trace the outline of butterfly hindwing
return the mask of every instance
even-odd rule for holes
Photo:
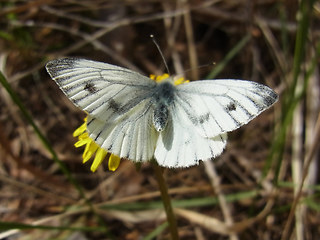
[[[226,133],[220,134],[212,138],[208,138],[201,135],[199,133],[193,126],[193,128],[185,124],[187,120],[182,108],[178,105],[175,105],[171,115],[172,117],[169,121],[165,130],[160,133],[155,152],[155,158],[159,165],[166,167],[186,167],[198,164],[200,160],[207,160],[215,157],[221,154],[227,142],[227,137]]]
[[[119,119],[113,122],[110,121],[106,122],[95,118],[89,115],[87,123],[87,130],[90,136],[96,143],[109,152],[121,157],[130,159],[134,161],[145,161],[150,160],[153,156],[158,137],[158,133],[152,125],[152,117],[153,109],[150,101],[142,101],[141,103],[132,108],[129,112],[125,114]]]

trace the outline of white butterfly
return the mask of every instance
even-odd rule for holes
[[[136,161],[146,161],[155,158],[159,165],[169,167],[185,167],[198,164],[200,160],[208,160],[221,154],[226,144],[228,132],[236,129],[248,122],[277,101],[278,95],[269,87],[250,81],[225,79],[197,81],[174,86],[171,78],[158,83],[136,72],[120,67],[104,63],[81,59],[66,58],[51,61],[45,66],[48,72],[68,98],[77,106],[88,113],[87,128],[90,137],[99,145],[106,150],[122,158],[126,158]]]

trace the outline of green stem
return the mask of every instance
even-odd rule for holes
[[[163,176],[163,169],[155,162],[157,161],[152,161],[152,163],[157,180],[161,194],[162,199],[165,211],[167,216],[167,220],[169,224],[170,233],[171,233],[172,240],[178,240],[179,238],[177,228],[177,224],[175,216],[173,210],[170,197],[168,193],[168,189],[165,180]]]

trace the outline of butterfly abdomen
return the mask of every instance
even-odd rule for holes
[[[167,82],[160,83],[156,88],[155,94],[153,96],[154,102],[153,100],[154,105],[153,120],[153,124],[156,130],[159,132],[163,131],[167,124],[169,117],[169,110],[174,101],[174,97],[175,87],[172,83],[165,81]]]

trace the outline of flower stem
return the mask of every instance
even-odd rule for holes
[[[167,220],[169,224],[170,233],[171,233],[172,240],[177,240],[179,239],[176,219],[173,210],[170,197],[168,193],[168,190],[167,185],[163,176],[163,169],[155,162],[157,161],[152,161],[152,163],[157,180],[161,194],[162,199],[165,211],[167,216]]]

